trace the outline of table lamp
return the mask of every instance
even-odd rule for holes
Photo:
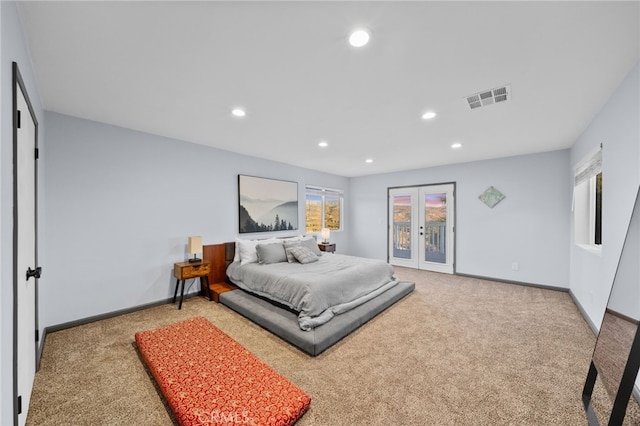
[[[188,239],[188,253],[193,255],[194,257],[187,260],[190,262],[199,262],[202,260],[196,257],[197,254],[202,253],[202,238],[199,236],[189,236]]]
[[[323,228],[321,231],[321,238],[323,239],[323,243],[325,244],[329,242],[330,234],[330,229],[328,228]]]

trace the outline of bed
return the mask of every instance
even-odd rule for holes
[[[413,291],[415,283],[397,280],[393,274],[393,268],[385,262],[337,254],[314,252],[317,259],[302,263],[292,258],[289,248],[299,245],[306,246],[308,251],[298,250],[306,255],[316,247],[315,240],[298,243],[294,239],[280,240],[273,239],[246,245],[235,242],[205,247],[203,256],[213,264],[212,272],[217,269],[217,275],[209,278],[212,284],[220,280],[224,269],[224,279],[240,288],[219,294],[220,302],[312,356],[316,356]],[[288,246],[280,252],[278,244]]]

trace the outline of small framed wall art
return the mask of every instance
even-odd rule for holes
[[[489,207],[492,208],[505,198],[505,195],[499,191],[499,190],[492,186],[488,187],[479,197],[480,200]]]

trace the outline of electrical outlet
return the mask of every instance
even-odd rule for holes
[[[518,271],[519,269],[519,263],[517,262],[513,262],[512,265],[512,270],[514,271]]]

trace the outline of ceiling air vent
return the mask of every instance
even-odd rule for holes
[[[507,85],[499,87],[493,89],[484,91],[465,97],[465,101],[471,110],[496,103],[505,102],[511,98],[511,92],[510,85]]]

